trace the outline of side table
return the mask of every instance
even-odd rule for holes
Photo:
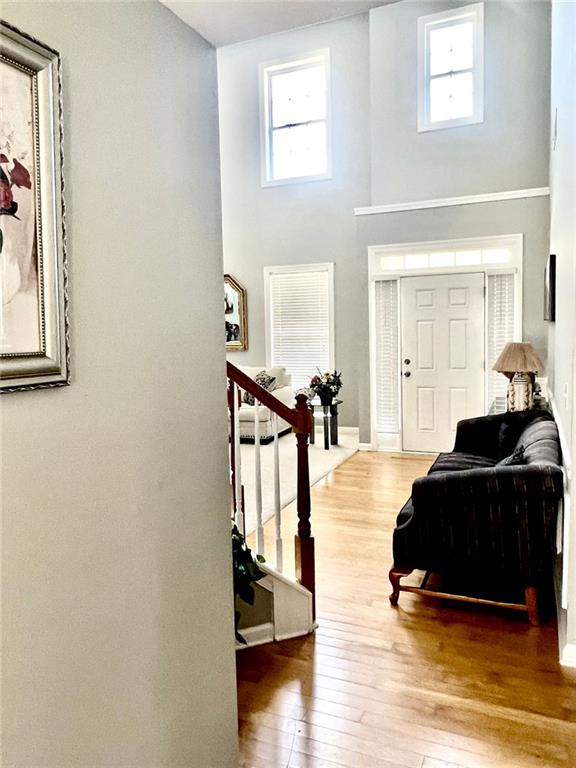
[[[330,405],[322,405],[318,399],[309,401],[309,406],[312,413],[312,419],[314,425],[314,416],[315,412],[322,410],[323,416],[324,444],[324,449],[329,451],[330,445],[338,445],[338,407],[343,401],[335,398]],[[313,427],[310,437],[310,443],[315,444],[315,431]]]

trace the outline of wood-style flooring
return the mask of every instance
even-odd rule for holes
[[[425,473],[432,458],[379,453],[358,453],[313,488],[313,532],[316,538],[318,630],[310,636],[238,652],[238,690],[242,768],[576,768],[576,671],[559,666],[555,622],[532,628],[522,614],[452,603],[401,593],[398,609],[390,607],[387,573],[391,563],[391,537],[396,514],[409,494],[412,479]],[[283,517],[286,542],[290,542],[295,528],[295,509],[289,506]],[[272,526],[267,525],[268,547],[272,542]]]

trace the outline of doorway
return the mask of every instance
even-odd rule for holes
[[[400,278],[402,418],[403,450],[408,451],[442,452],[452,450],[457,421],[484,414],[485,346],[484,274],[480,273],[446,275],[430,275]]]
[[[522,340],[522,234],[478,238],[372,246],[368,247],[370,335],[370,418],[372,450],[433,452],[453,449],[455,423],[460,419],[499,411],[505,403],[507,380],[491,368],[506,342]]]

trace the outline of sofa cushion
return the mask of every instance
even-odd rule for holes
[[[428,474],[439,472],[446,472],[459,471],[479,468],[494,467],[496,464],[496,460],[488,457],[471,454],[455,452],[449,453],[441,453],[436,460],[430,469]]]
[[[254,424],[255,406],[243,403],[238,412],[239,420],[241,423],[248,422]],[[258,420],[261,422],[269,421],[271,417],[270,411],[266,406],[260,405],[258,408]]]
[[[521,433],[522,425],[518,423],[512,423],[505,414],[499,427],[497,454],[500,459],[506,458],[513,453],[518,442],[519,436]]]
[[[282,387],[282,388],[274,390],[273,395],[277,400],[291,408],[295,406],[294,395],[294,391],[292,387]],[[254,406],[242,401],[239,412],[239,418],[240,422],[254,422]],[[269,420],[271,416],[270,411],[266,406],[260,405],[258,409],[259,422],[265,422]],[[279,416],[279,421],[283,422]]]
[[[522,445],[524,449],[525,463],[531,463],[551,465],[560,465],[560,460],[559,439],[557,426],[551,418],[543,416],[536,419],[524,428],[520,436],[516,447]]]
[[[496,466],[507,466],[523,464],[525,463],[525,450],[523,445],[519,445],[513,452],[513,453],[499,461]]]
[[[516,447],[524,442],[521,438],[524,429],[530,424],[536,421],[547,420],[552,420],[551,414],[540,409],[530,409],[523,411],[508,411],[502,415],[502,419],[499,430],[497,454],[499,459],[505,458],[512,454]]]

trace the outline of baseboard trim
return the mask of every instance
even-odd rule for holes
[[[283,633],[275,635],[274,626],[272,622],[262,624],[238,630],[246,641],[246,645],[236,642],[236,650],[242,650],[277,641],[282,641],[305,636],[314,632],[318,626],[317,622],[314,622],[309,629]]]
[[[576,643],[567,643],[562,649],[560,657],[560,662],[562,666],[576,668]]]
[[[563,463],[564,468],[569,472],[571,470],[572,462],[570,446],[565,435],[563,423],[560,418],[554,392],[552,388],[548,388],[548,398],[551,408],[558,430]]]
[[[358,446],[358,451],[372,452],[372,451],[376,450],[373,445],[372,443],[359,443]]]
[[[317,626],[318,625],[314,624],[308,630],[304,631],[298,631],[286,633],[276,634],[275,639],[277,641],[282,641],[305,636],[314,632]]]
[[[354,216],[360,216],[391,213],[445,207],[449,207],[485,203],[498,202],[519,199],[550,196],[550,187],[541,187],[473,195],[453,197],[374,206],[359,207],[354,209]]]
[[[253,647],[272,642],[274,641],[274,626],[272,622],[268,622],[263,624],[238,630],[242,636],[246,641],[246,645],[236,642],[236,650],[243,650],[250,647]]]
[[[297,581],[287,576],[279,571],[273,566],[266,562],[258,564],[262,571],[267,573],[270,579],[277,579],[302,594],[310,596],[311,592]],[[270,591],[273,591],[273,585]],[[266,579],[262,580],[266,582]]]

